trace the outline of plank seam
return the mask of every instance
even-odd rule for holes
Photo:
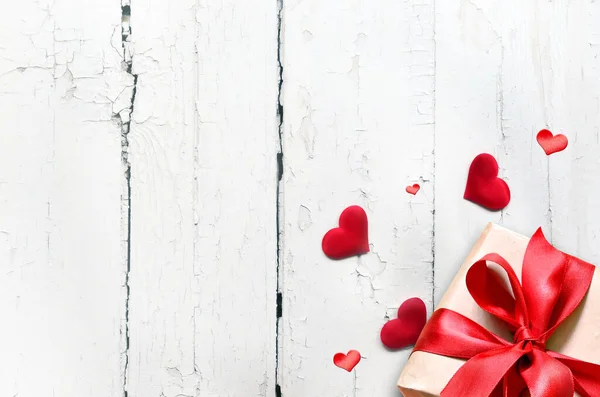
[[[123,381],[123,397],[128,397],[127,382],[127,376],[129,364],[130,335],[129,334],[129,319],[130,298],[131,294],[130,287],[131,255],[131,205],[132,201],[131,172],[131,164],[129,160],[129,134],[131,130],[131,117],[133,113],[135,100],[137,92],[137,87],[138,75],[132,72],[133,60],[128,49],[129,40],[132,33],[130,22],[131,10],[128,0],[123,0],[121,8],[122,43],[124,66],[125,72],[133,77],[133,86],[129,106],[127,110],[128,118],[125,120],[119,117],[121,121],[121,141],[122,147],[121,158],[124,169],[124,173],[126,216],[124,220],[126,223],[126,252],[125,260],[126,264],[125,281],[125,313],[124,324],[121,332],[125,345],[123,355],[124,362],[122,379]]]
[[[282,30],[283,8],[283,0],[277,0],[277,60],[279,72],[277,103],[278,131],[277,175],[276,194],[276,299],[275,362],[275,397],[282,397],[281,387],[279,383],[279,344],[280,336],[279,327],[283,312],[283,297],[281,289],[281,279],[280,275],[281,267],[281,247],[282,243],[281,234],[281,225],[282,203],[281,197],[282,189],[282,179],[284,170],[283,163],[283,130],[284,110],[282,100],[283,76],[282,49]]]
[[[433,77],[433,110],[433,148],[432,179],[433,187],[432,210],[432,238],[431,249],[432,261],[431,265],[432,277],[432,312],[435,308],[436,288],[435,270],[436,262],[436,178],[436,123],[437,81],[437,40],[436,36],[437,10],[437,1],[433,0],[433,66],[434,70]]]

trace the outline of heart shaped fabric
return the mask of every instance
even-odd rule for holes
[[[356,365],[360,362],[361,356],[359,352],[355,350],[351,350],[346,354],[342,353],[338,353],[334,355],[333,360],[334,364],[338,367],[344,369],[349,372],[353,370]]]
[[[322,243],[323,252],[330,258],[335,259],[341,259],[369,252],[368,229],[368,222],[366,212],[359,206],[350,206],[343,211],[339,219],[339,227],[329,230],[323,238]]]
[[[537,135],[537,140],[540,145],[546,154],[549,155],[563,150],[567,147],[568,143],[568,138],[564,135],[561,134],[553,135],[552,132],[546,129],[542,129]]]
[[[415,184],[411,186],[410,185],[406,187],[406,192],[413,195],[417,195],[415,194],[420,190],[420,186],[419,184]]]
[[[477,155],[471,164],[465,191],[464,198],[490,210],[497,211],[506,207],[510,201],[510,190],[506,182],[498,177],[499,167],[494,157],[486,153]]]
[[[402,303],[398,310],[398,318],[391,320],[384,325],[381,331],[380,336],[382,343],[387,347],[391,349],[401,349],[415,344],[427,321],[427,310],[424,302],[418,298],[411,298]]]

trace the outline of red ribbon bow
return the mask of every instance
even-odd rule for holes
[[[522,286],[512,268],[504,258],[494,253],[486,255],[469,269],[466,279],[467,288],[478,305],[483,309],[504,322],[514,334],[514,340],[509,342],[492,333],[470,319],[452,310],[440,309],[435,312],[422,333],[415,350],[468,360],[456,373],[442,392],[440,397],[519,397],[527,388],[532,397],[573,397],[575,390],[583,397],[600,397],[600,366],[546,350],[546,343],[560,324],[578,307],[589,289],[595,269],[593,265],[559,251],[548,242],[539,228],[528,244],[523,263]],[[497,273],[488,268],[487,262],[494,262],[507,272],[513,294],[507,291]]]

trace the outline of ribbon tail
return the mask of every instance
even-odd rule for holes
[[[527,389],[527,385],[521,376],[517,368],[519,365],[515,365],[509,370],[503,380],[502,385],[502,394],[499,394],[500,397],[518,397],[522,396],[522,392]]]
[[[522,350],[518,345],[498,348],[481,353],[468,360],[455,374],[441,393],[439,397],[465,397],[465,391],[469,391],[469,397],[487,397],[492,396],[498,385],[504,377],[517,362],[527,351]]]
[[[568,367],[542,350],[534,349],[528,356],[531,362],[527,365],[519,368],[522,377],[526,383],[532,397],[572,397],[574,394],[574,381],[573,376]]]
[[[549,351],[546,353],[568,367],[573,375],[575,386],[575,390],[583,397],[593,397],[600,396],[600,365],[582,361],[554,352]]]

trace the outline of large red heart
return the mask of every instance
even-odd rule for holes
[[[537,135],[537,140],[540,145],[543,149],[546,154],[549,155],[563,150],[567,147],[568,143],[568,138],[564,135],[558,133],[555,137],[552,132],[546,129],[542,129]]]
[[[510,203],[510,190],[506,182],[497,177],[499,169],[497,162],[493,156],[486,153],[476,156],[471,165],[469,170],[469,174],[465,191],[464,198],[490,210],[496,211],[504,208]]]
[[[398,318],[391,320],[384,325],[381,331],[380,335],[382,343],[387,347],[391,349],[400,349],[415,344],[427,321],[427,310],[423,301],[418,298],[412,298],[405,301],[398,309]]]
[[[359,206],[350,206],[343,211],[339,219],[339,227],[329,230],[323,238],[322,243],[323,252],[329,257],[333,259],[341,259],[356,255],[360,255],[369,252],[368,231],[368,222],[366,212]]]
[[[359,352],[355,350],[351,350],[346,354],[342,353],[338,353],[334,355],[333,360],[334,364],[339,367],[349,372],[360,362],[361,356]]]

